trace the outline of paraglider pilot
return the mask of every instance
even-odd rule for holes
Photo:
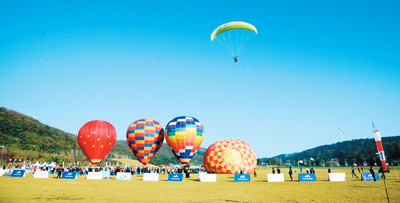
[[[233,58],[235,63],[239,62],[238,61],[238,57],[236,56]]]

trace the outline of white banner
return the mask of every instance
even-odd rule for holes
[[[116,180],[131,180],[131,173],[129,172],[118,172],[116,178]]]
[[[159,181],[159,174],[157,173],[145,173],[143,177],[143,181]]]
[[[5,173],[6,172],[2,169],[0,169],[0,176],[3,176]]]
[[[49,174],[48,171],[44,171],[36,170],[33,176],[33,178],[49,178]]]
[[[207,174],[207,172],[206,172],[198,172],[198,179],[200,182],[202,175]]]
[[[95,180],[99,180],[103,179],[102,172],[89,172],[87,178],[88,179]]]
[[[267,181],[270,182],[284,182],[284,175],[282,174],[267,174]]]
[[[331,173],[327,174],[329,175],[329,181],[344,181],[348,180],[346,178],[346,174],[344,173]]]
[[[202,174],[200,177],[200,182],[217,182],[217,178],[216,174]]]

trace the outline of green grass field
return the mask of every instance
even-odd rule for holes
[[[298,167],[293,169],[297,171],[294,175],[294,181],[290,182],[287,169],[283,167],[282,171],[285,175],[285,183],[275,183],[267,182],[266,174],[271,172],[271,168],[263,167],[257,167],[258,177],[254,178],[251,174],[252,179],[250,183],[239,183],[233,182],[233,175],[223,175],[217,174],[217,183],[205,183],[197,181],[197,174],[191,174],[191,179],[186,179],[182,182],[167,182],[167,175],[160,175],[160,182],[142,182],[142,175],[133,175],[132,181],[116,181],[114,176],[107,180],[86,180],[86,176],[78,176],[77,180],[54,179],[56,175],[52,175],[47,179],[34,179],[32,173],[23,178],[0,177],[0,202],[100,202],[227,202],[387,202],[383,181],[369,182],[351,178],[351,170],[347,168],[333,168],[331,172],[346,172],[347,182],[329,182],[327,168],[316,168],[317,182],[297,182]],[[392,167],[392,172],[388,174],[386,182],[391,202],[400,202],[400,181],[398,177],[400,170]]]

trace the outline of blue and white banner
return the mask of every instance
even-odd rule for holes
[[[181,182],[183,181],[183,174],[168,174],[168,181],[172,181]]]
[[[103,178],[103,176],[102,172],[89,172],[87,176],[88,181],[89,179],[92,180],[102,180]]]
[[[251,178],[250,180],[250,174],[234,174],[234,182],[250,182]]]
[[[65,179],[77,179],[77,173],[75,172],[63,172],[62,175],[62,177],[60,178]]]
[[[157,173],[145,173],[143,177],[143,181],[159,181],[159,174]]]
[[[25,172],[27,171],[20,169],[13,169],[11,173],[11,177],[24,177],[26,176]]]
[[[116,178],[116,180],[131,180],[131,173],[129,172],[118,172]]]
[[[49,178],[49,173],[48,171],[44,171],[36,170],[33,176],[33,178]]]
[[[270,182],[284,182],[284,175],[282,174],[267,174],[267,181]]]
[[[361,175],[362,180],[365,181],[374,181],[374,180],[371,173],[369,172],[363,172]],[[380,177],[378,172],[375,172],[375,175],[376,181],[380,181]]]
[[[346,178],[346,174],[344,173],[330,173],[328,174],[329,178],[329,181],[344,181],[348,180]]]
[[[316,177],[314,173],[299,173],[298,175],[300,183],[301,182],[314,182],[316,181]]]

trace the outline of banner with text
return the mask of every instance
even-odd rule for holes
[[[11,173],[11,177],[24,177],[26,176],[25,172],[27,171],[20,169],[13,169]]]
[[[374,181],[372,174],[368,172],[363,172],[361,175],[363,181]],[[380,177],[378,172],[375,172],[375,175],[376,181],[380,181]]]
[[[118,172],[116,178],[116,180],[129,180],[133,179],[131,177],[131,173],[129,172]]]
[[[99,180],[103,179],[103,175],[102,172],[88,172],[87,179],[90,180],[88,179],[93,180]]]
[[[200,178],[200,182],[217,182],[217,174],[202,174]]]
[[[33,178],[49,178],[49,174],[48,171],[44,171],[36,170],[33,176]]]
[[[62,175],[62,177],[60,178],[65,179],[77,179],[77,173],[75,172],[63,172]]]
[[[159,181],[159,174],[157,173],[145,173],[143,177],[143,181]]]
[[[250,174],[235,174],[234,177],[234,182],[250,182],[251,178],[250,180]]]
[[[282,174],[267,174],[267,181],[270,182],[284,182],[284,175]]]
[[[314,182],[316,181],[316,177],[314,173],[299,173],[298,175],[300,183],[301,182]]]
[[[183,180],[183,174],[168,174],[168,181],[182,182]]]
[[[110,171],[102,171],[102,179],[109,179],[110,177]]]
[[[346,181],[347,179],[345,173],[330,173],[328,174],[329,178],[329,181]]]

